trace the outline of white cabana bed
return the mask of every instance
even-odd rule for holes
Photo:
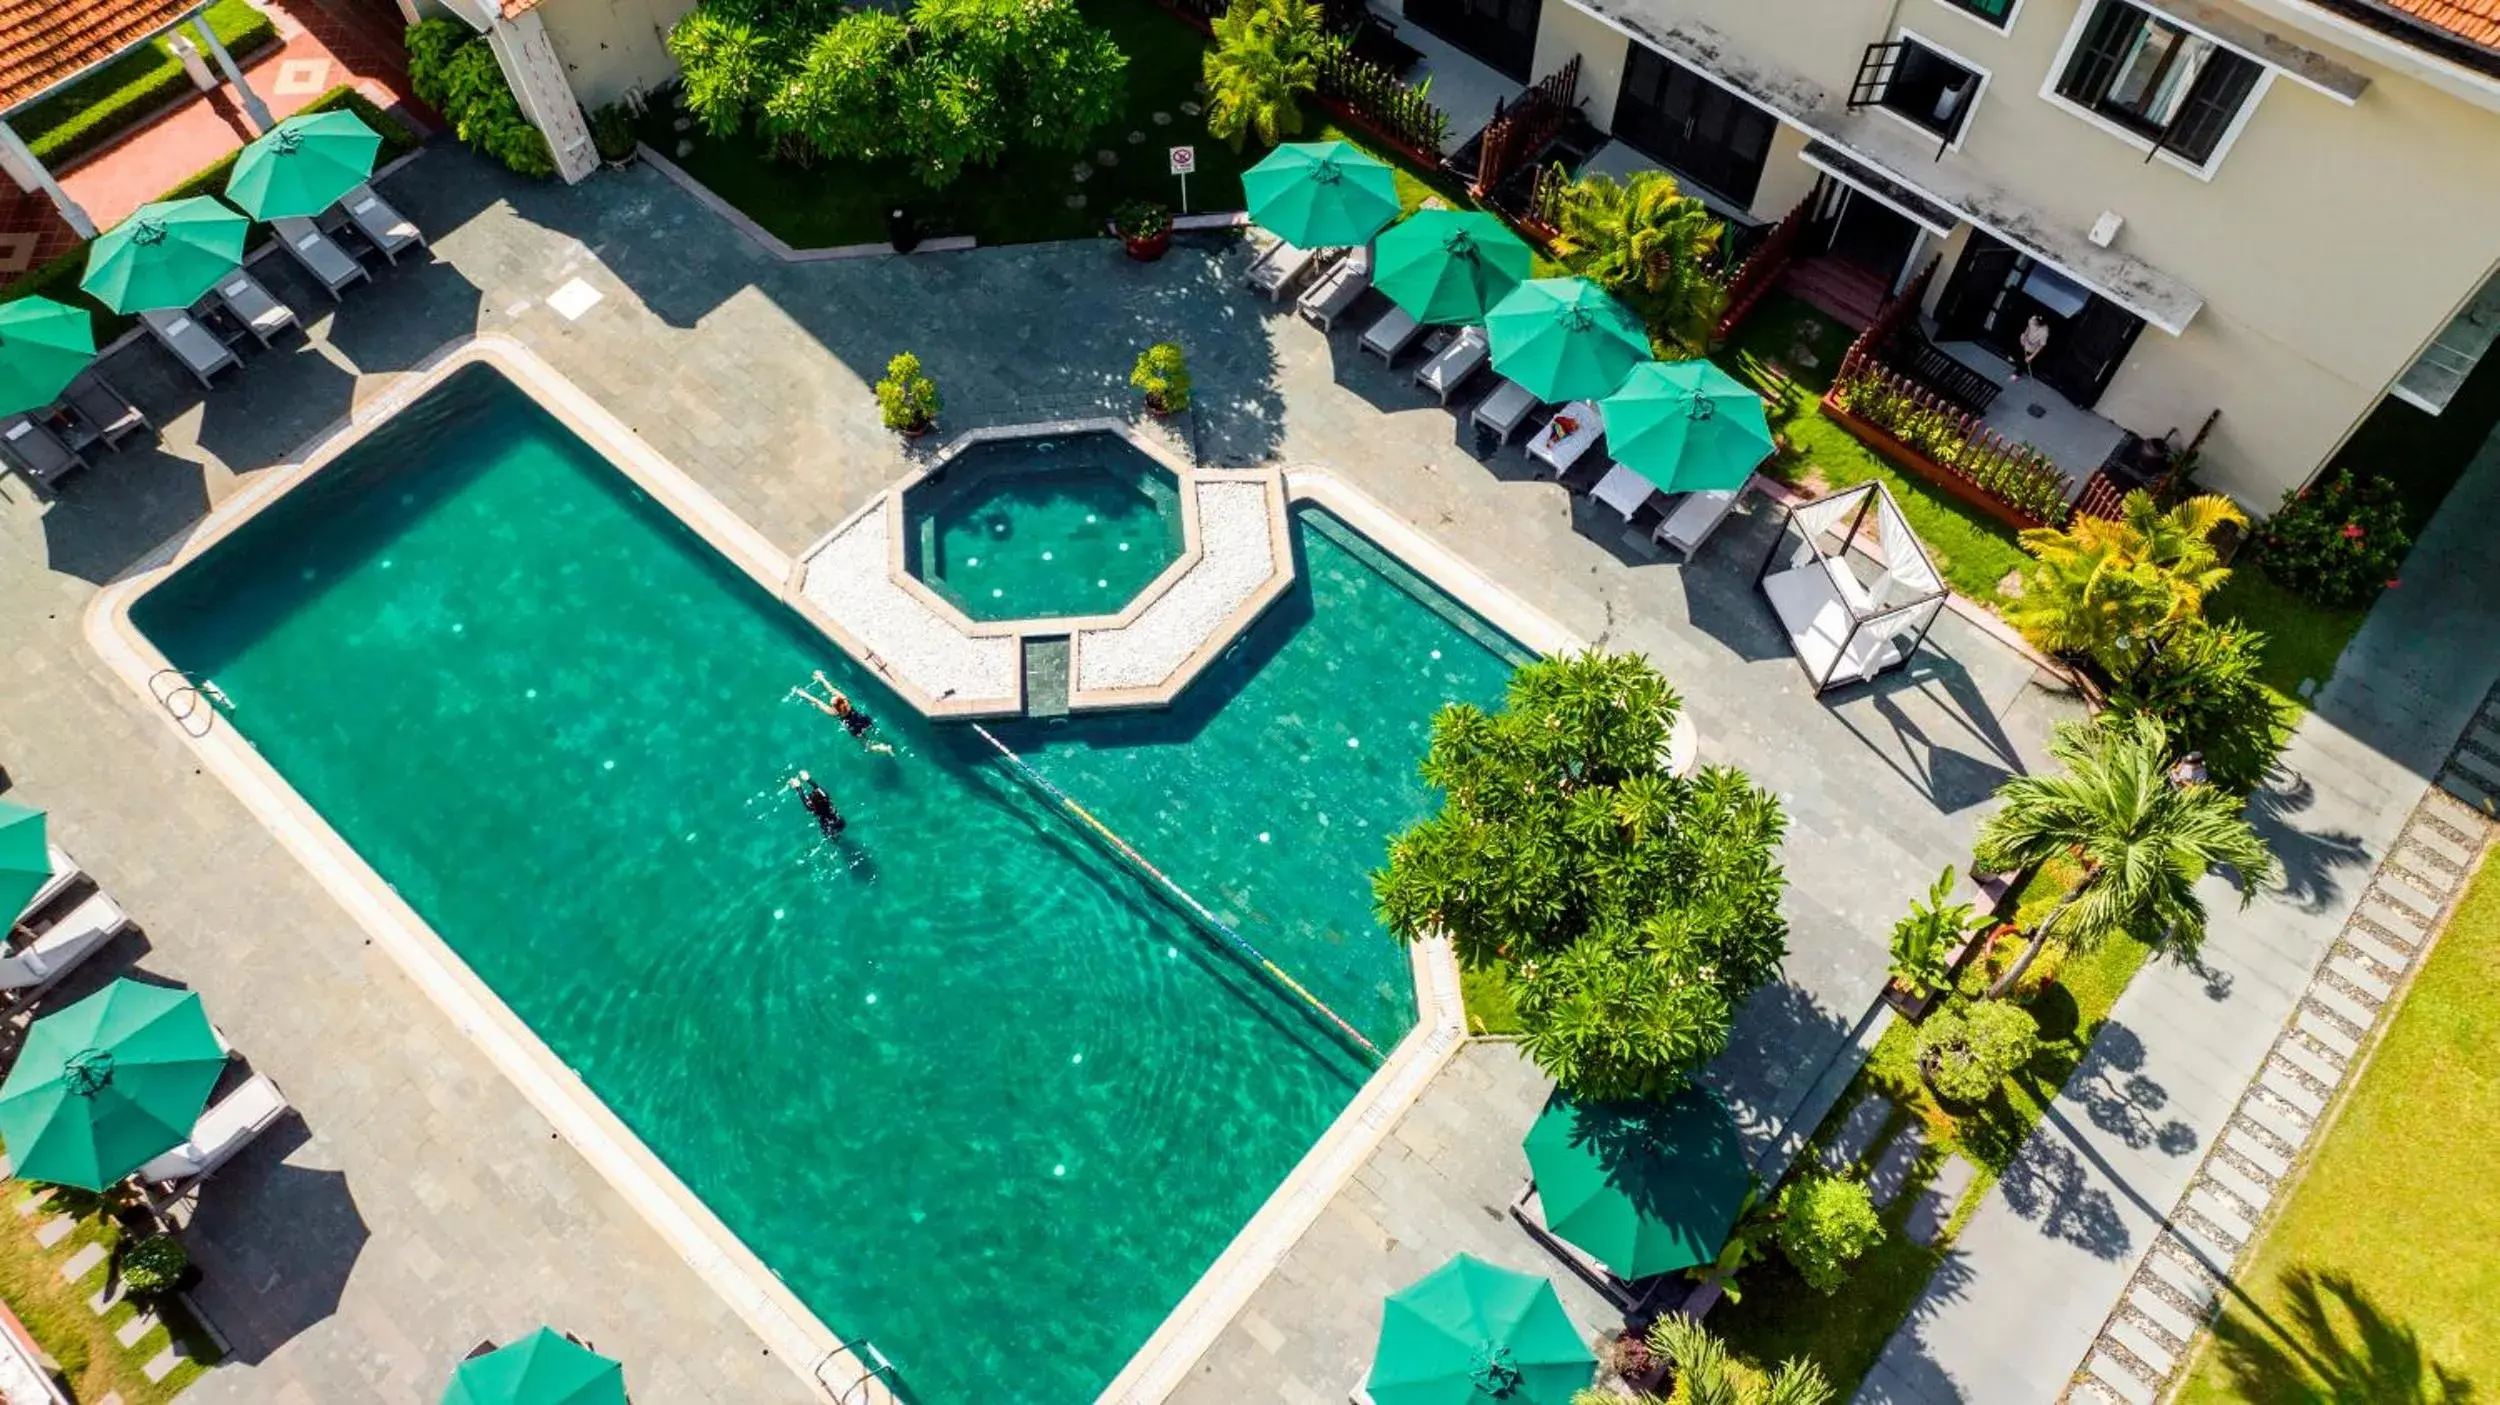
[[[1923,642],[1945,603],[1948,591],[1889,491],[1873,480],[1789,509],[1757,572],[1757,585],[1769,598],[1815,691],[1867,680],[1905,661]]]

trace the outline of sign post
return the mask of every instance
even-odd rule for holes
[[[1194,146],[1173,146],[1169,150],[1169,171],[1180,180],[1180,209],[1185,215],[1188,211],[1187,186],[1187,177],[1194,169],[1195,159]]]

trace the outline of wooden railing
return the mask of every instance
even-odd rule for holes
[[[1957,497],[2018,528],[2061,524],[2067,519],[2067,478],[2042,451],[2003,435],[1933,391],[1865,354],[1850,358],[1823,401],[1826,413]]]
[[[1543,78],[1507,106],[1497,103],[1495,113],[1480,134],[1471,194],[1483,201],[1524,163],[1533,159],[1562,128],[1574,110],[1582,58],[1576,54],[1564,65]]]
[[[1880,363],[1882,354],[1905,323],[1914,317],[1924,298],[1925,290],[1940,265],[1940,257],[1930,261],[1900,292],[1886,301],[1844,354],[1836,380],[1847,378],[1859,365]]]
[[[1730,336],[1769,294],[1793,259],[1795,247],[1807,222],[1809,198],[1794,206],[1734,272],[1728,283],[1728,302],[1714,333],[1720,341]]]
[[[1427,168],[1439,165],[1449,126],[1448,114],[1386,69],[1354,56],[1342,41],[1320,45],[1317,55],[1318,97],[1328,106],[1405,150],[1408,156]]]

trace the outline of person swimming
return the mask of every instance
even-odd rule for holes
[[[847,827],[847,821],[837,810],[827,792],[812,780],[808,772],[803,770],[789,780],[789,787],[800,794],[804,808],[816,819],[823,834],[829,839],[838,835]]]
[[[790,693],[842,723],[849,735],[870,751],[892,755],[893,746],[869,738],[868,734],[875,728],[874,718],[855,705],[819,669],[813,676],[816,683],[823,685],[827,696],[821,699],[806,689],[793,688]]]

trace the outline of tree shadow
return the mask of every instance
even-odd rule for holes
[[[1854,1022],[1826,1009],[1808,989],[1784,975],[1755,991],[1737,1014],[1728,1047],[1707,1067],[1701,1080],[1721,1095],[1734,1117],[1750,1163],[1763,1175],[1767,1166],[1782,1165],[1802,1147],[1844,1089],[1857,1064]]]
[[[2000,1179],[1998,1188],[2010,1209],[2050,1238],[2067,1242],[2105,1260],[2116,1260],[2128,1251],[2133,1240],[2111,1195],[2091,1183],[2082,1157],[2062,1137],[2034,1136]]]
[[[2464,1405],[2478,1397],[2473,1383],[2464,1373],[2430,1357],[2415,1329],[2388,1316],[2350,1276],[2295,1266],[2278,1275],[2284,1298],[2280,1313],[2267,1311],[2241,1292],[2237,1310],[2226,1312],[2214,1326],[2216,1360],[2242,1398],[2266,1402],[2330,1402],[2343,1405]]]
[[[2277,859],[2281,892],[2307,912],[2331,911],[2343,898],[2346,875],[2366,876],[2372,865],[2360,837],[2350,831],[2312,832],[2301,827],[2298,818],[2317,804],[2318,794],[2313,782],[2281,766],[2250,796],[2247,819]]]
[[[2082,1100],[2089,1121],[2133,1149],[2157,1148],[2172,1156],[2190,1155],[2199,1143],[2194,1129],[2174,1118],[2165,1120],[2157,1115],[2169,1100],[2166,1088],[2141,1072],[2145,1059],[2145,1044],[2135,1032],[2114,1019],[2103,1024],[2083,1062],[2064,1085],[2064,1093]]]

